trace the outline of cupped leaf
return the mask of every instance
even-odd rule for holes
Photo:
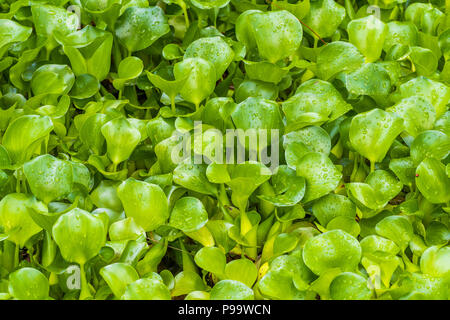
[[[170,31],[169,25],[163,11],[160,7],[155,6],[146,8],[132,7],[127,8],[115,23],[115,34],[121,43],[127,48],[129,52],[135,52],[146,48],[152,45],[157,40]]]
[[[35,210],[38,212],[44,212],[48,211],[45,205],[41,202],[37,201],[35,197],[20,193],[10,193],[2,198],[0,202],[0,224],[3,228],[2,233],[8,234],[8,240],[13,242],[22,248],[30,238],[42,230],[42,227],[36,223],[30,214],[30,210]]]
[[[272,185],[274,189],[275,195],[271,196],[267,195],[262,195],[258,196],[259,198],[269,202],[276,206],[283,207],[292,206],[298,203],[303,197],[305,193],[306,186],[305,185],[305,178],[297,176],[295,171],[283,165],[278,167],[271,179]]]
[[[327,194],[331,191],[338,187],[338,185],[342,177],[342,174],[328,157],[319,153],[312,152],[307,154],[297,163],[297,175],[305,178],[306,182],[306,192],[303,201],[308,202],[319,198]]]
[[[444,133],[436,130],[428,130],[422,132],[418,135],[416,137],[411,144],[410,148],[410,152],[411,158],[415,164],[419,164],[423,160],[426,158],[433,158],[438,160],[442,160],[446,158],[450,153],[450,137]]]
[[[133,178],[129,178],[118,186],[117,191],[118,196],[122,202],[127,217],[132,217],[136,223],[146,231],[152,231],[164,224],[169,216],[167,198],[162,189],[158,185],[136,180]]]
[[[216,71],[214,65],[210,62],[201,58],[188,58],[174,65],[174,71],[175,79],[178,80],[187,78],[180,92],[181,96],[186,100],[194,104],[198,107],[203,100],[205,99],[214,91],[216,82]]]
[[[196,253],[194,259],[196,264],[202,269],[212,273],[219,277],[223,277],[225,271],[226,263],[226,257],[222,250],[216,247],[203,247]]]
[[[171,298],[170,291],[162,281],[154,279],[148,278],[143,278],[127,285],[124,293],[121,298],[123,300],[170,300]]]
[[[254,300],[254,294],[251,289],[241,282],[233,280],[222,280],[217,283],[212,289],[210,299],[213,300]]]
[[[49,280],[45,276],[45,275],[35,268],[26,267],[20,269],[9,275],[9,292],[14,299],[23,300],[45,300],[49,298],[49,288],[50,290]]]
[[[382,51],[384,42],[389,28],[379,19],[373,15],[369,15],[369,16],[350,21],[347,27],[350,42],[355,45],[364,56],[366,62],[374,62],[379,59]]]
[[[31,87],[35,95],[46,94],[56,94],[61,95],[69,93],[71,89],[75,82],[75,77],[71,69],[66,65],[51,64],[47,64],[38,68],[33,74],[31,81]]]
[[[349,272],[346,272],[341,274],[334,278],[330,285],[330,295],[333,300],[369,300],[373,294],[371,288],[370,290],[368,279],[365,278],[357,274]]]
[[[354,45],[350,43],[341,41],[337,41],[330,43],[321,50],[317,58],[317,66],[320,78],[326,80],[332,78],[341,72],[352,72],[358,69],[364,62],[364,57]]]
[[[416,177],[415,181],[418,189],[426,199],[432,203],[447,203],[450,199],[450,193],[447,191],[450,190],[450,178],[446,175],[446,171],[445,167],[439,160],[432,158],[426,158],[421,162],[417,168],[416,173]]]
[[[395,139],[404,129],[403,120],[396,115],[380,109],[372,109],[374,110],[359,114],[352,119],[350,127],[349,136],[353,148],[363,156],[373,162],[381,162]]]
[[[133,267],[128,264],[118,262],[108,265],[104,267],[100,270],[100,274],[106,282],[115,296],[119,298],[124,294],[127,288],[127,285],[133,283],[139,279],[139,275]]]
[[[303,252],[303,258],[306,265],[312,271],[316,274],[319,275],[331,268],[339,268],[344,271],[355,271],[361,258],[361,247],[358,241],[352,236],[341,230],[332,230],[309,239],[305,244]]]
[[[61,215],[53,226],[52,231],[54,239],[57,244],[64,259],[70,262],[75,262],[82,265],[98,254],[105,243],[106,239],[106,228],[102,220],[86,211],[78,208],[75,208],[68,212]]]
[[[230,46],[220,37],[210,37],[206,38],[201,38],[191,43],[186,50],[184,54],[184,59],[191,58],[201,58],[213,64],[215,68],[216,74],[216,80],[220,79],[230,64],[234,59],[234,53]]]
[[[38,157],[24,164],[23,169],[31,190],[36,197],[47,204],[55,200],[61,200],[72,191],[74,180],[73,173],[73,169],[70,163],[47,154]]]
[[[202,203],[199,199],[192,197],[184,197],[176,201],[171,213],[169,221],[170,225],[185,232],[192,232],[196,231],[200,229],[207,223],[208,219],[208,214],[204,207]]]
[[[412,238],[413,233],[413,229],[411,224],[407,218],[402,216],[389,216],[378,222],[375,228],[377,234],[393,241],[403,250],[408,246],[409,242]]]

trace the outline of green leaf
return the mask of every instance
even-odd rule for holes
[[[38,270],[33,268],[26,267],[20,269],[9,275],[9,292],[15,299],[22,300],[47,300],[49,297],[49,282],[47,278]]]
[[[315,274],[320,275],[330,268],[339,268],[345,271],[355,271],[361,258],[361,247],[359,243],[354,237],[343,231],[339,230],[332,230],[309,239],[305,244],[303,252],[303,258],[305,263]]]
[[[59,217],[53,227],[52,232],[54,239],[57,244],[64,259],[70,262],[75,262],[82,265],[99,253],[101,248],[105,245],[106,237],[106,228],[102,220],[86,211],[78,208],[75,208]]]
[[[305,203],[319,198],[327,194],[337,188],[343,174],[339,171],[328,157],[319,153],[312,152],[306,154],[299,162],[297,166],[297,175],[305,178],[306,182],[306,192],[303,200]]]
[[[446,174],[445,167],[439,160],[432,158],[426,158],[421,162],[417,168],[416,173],[416,183],[417,187],[422,194],[426,199],[432,203],[445,203],[450,201],[450,195],[448,191],[450,187],[450,178]]]
[[[254,294],[252,290],[244,284],[238,281],[232,280],[222,280],[217,283],[211,290],[211,297],[210,295],[211,300],[254,300]]]
[[[192,197],[183,197],[175,202],[175,204],[170,215],[170,225],[185,232],[192,232],[196,231],[200,229],[205,225],[208,220],[208,214],[205,209],[201,201],[196,198]]]
[[[200,268],[204,270],[212,273],[219,277],[223,277],[225,270],[226,263],[226,259],[225,255],[222,250],[216,247],[203,247],[196,253],[194,258],[195,262]]]
[[[23,169],[31,190],[36,197],[47,204],[55,200],[61,200],[69,194],[72,190],[74,181],[73,176],[73,168],[70,163],[56,158],[47,154],[38,157],[24,164]]]
[[[115,27],[115,34],[121,43],[127,48],[129,52],[135,52],[146,48],[152,45],[157,40],[169,32],[170,28],[163,11],[159,6],[145,8],[131,7],[126,9],[116,22]]]
[[[169,216],[167,198],[163,191],[159,186],[145,182],[136,180],[133,178],[129,178],[118,186],[117,191],[118,196],[122,202],[127,217],[131,217],[140,226],[147,232],[152,231],[164,224]]]

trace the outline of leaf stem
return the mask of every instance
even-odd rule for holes
[[[16,244],[15,246],[14,259],[14,263],[13,265],[14,269],[18,267],[19,263],[19,258],[20,248],[19,244]]]
[[[375,170],[375,161],[370,161],[370,172],[374,172]]]
[[[87,281],[85,269],[85,264],[83,263],[84,264],[80,264],[81,291],[80,292],[79,300],[84,300],[91,297],[91,295],[89,289],[89,285]]]

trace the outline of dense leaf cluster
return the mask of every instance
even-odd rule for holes
[[[450,1],[361,0],[230,0],[0,0],[0,299],[448,299],[450,278],[450,108]],[[239,163],[214,161],[227,148],[215,148],[219,140],[230,142],[229,129],[258,129],[257,140],[249,143],[241,134],[235,138],[255,159]],[[192,138],[187,146],[192,156],[177,163],[172,156],[186,135]],[[261,160],[266,152],[279,155],[279,166],[272,163]],[[263,140],[263,130],[280,133],[278,137]],[[193,161],[200,156],[206,161]]]

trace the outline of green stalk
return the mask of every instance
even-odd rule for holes
[[[3,243],[2,266],[10,272],[14,269],[15,251],[15,245],[12,241],[5,240]]]
[[[14,258],[14,263],[13,265],[14,269],[18,267],[19,263],[19,258],[20,248],[19,244],[17,244],[15,245]]]
[[[374,172],[375,170],[375,161],[370,161],[370,172]]]
[[[84,300],[90,298],[91,296],[89,288],[89,283],[88,285],[85,269],[85,265],[83,262],[81,265],[80,263],[80,268],[81,286],[81,290],[79,298],[79,300]]]

